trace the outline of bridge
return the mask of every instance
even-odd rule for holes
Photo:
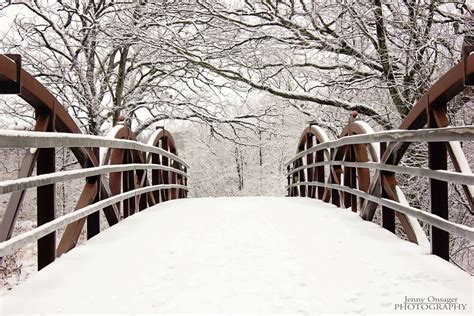
[[[472,277],[449,261],[450,235],[474,241],[474,228],[449,220],[448,183],[461,184],[472,214],[474,179],[461,143],[473,140],[474,126],[448,126],[447,106],[449,101],[462,92],[467,93],[474,80],[474,55],[466,51],[464,59],[438,80],[413,107],[397,130],[375,132],[354,113],[337,139],[331,139],[320,126],[309,124],[297,142],[296,155],[287,162],[287,197],[211,198],[188,198],[188,164],[180,157],[171,133],[159,128],[146,143],[138,142],[126,119],[113,127],[106,137],[85,135],[53,94],[22,68],[20,55],[0,55],[0,94],[17,94],[36,110],[36,124],[33,131],[0,130],[0,147],[5,148],[27,148],[17,179],[0,182],[0,194],[11,194],[0,227],[0,257],[5,257],[28,244],[37,242],[39,272],[1,299],[0,312],[17,313],[111,312],[116,313],[165,312],[239,312],[280,313],[333,312],[372,313],[437,308],[451,312],[472,312]],[[406,175],[429,178],[430,189],[430,210],[423,210],[409,204],[396,179]],[[56,217],[56,183],[82,178],[86,180],[74,211],[63,216]],[[37,227],[20,235],[12,236],[26,190],[35,188],[37,192]],[[413,143],[428,143],[428,167],[410,167],[399,164]],[[55,148],[70,148],[82,169],[56,172]],[[85,228],[89,241],[76,248],[81,233]],[[397,217],[407,241],[395,235]],[[110,228],[100,231],[100,214],[105,216]],[[374,223],[378,208],[381,216],[381,227]],[[428,232],[421,227],[420,221],[430,226]],[[448,172],[448,161],[455,169]]]

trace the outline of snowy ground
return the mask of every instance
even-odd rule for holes
[[[67,254],[2,298],[0,313],[86,313],[157,313],[316,313],[320,312],[357,313],[403,313],[394,309],[396,304],[404,303],[406,298],[439,299],[452,298],[467,306],[465,313],[472,311],[473,278],[452,265],[434,256],[424,254],[418,246],[399,239],[375,224],[362,221],[356,214],[311,199],[255,197],[251,198],[216,198],[186,199],[164,203],[129,218]],[[450,315],[462,313],[450,311]]]

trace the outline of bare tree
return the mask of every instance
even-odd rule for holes
[[[223,107],[232,107],[232,102],[225,100],[225,92],[222,86],[212,78],[197,74],[190,69],[184,59],[169,51],[147,45],[137,40],[131,30],[153,31],[157,37],[167,29],[150,30],[142,21],[150,6],[144,2],[119,3],[109,0],[93,1],[58,1],[53,4],[40,1],[14,2],[2,10],[17,10],[21,12],[14,21],[14,25],[3,44],[5,50],[22,53],[26,67],[52,90],[88,133],[100,134],[116,123],[120,114],[130,118],[134,128],[138,134],[157,122],[170,119],[196,122],[212,126],[219,134],[218,127],[224,124],[236,125],[254,128],[262,113],[254,113],[235,116]],[[154,16],[160,21],[167,15],[165,10],[160,16]]]
[[[151,7],[141,23],[147,27],[135,30],[135,35],[146,42],[150,47],[159,47],[202,69],[202,74],[213,74],[250,88],[264,91],[283,98],[305,101],[304,110],[312,109],[310,104],[326,105],[351,111],[355,110],[370,117],[383,127],[391,127],[393,118],[389,114],[402,118],[435,78],[459,59],[462,36],[466,33],[465,21],[471,14],[465,2],[442,3],[435,1],[356,1],[262,0],[237,2],[227,1],[198,0],[190,2],[167,1],[167,18],[157,22],[156,13],[159,5]],[[166,33],[150,31],[158,28],[166,28]]]

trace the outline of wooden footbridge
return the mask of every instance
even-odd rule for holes
[[[297,144],[297,153],[287,164],[288,196],[279,198],[248,198],[188,199],[188,164],[179,156],[172,134],[159,128],[146,143],[139,142],[125,120],[114,127],[106,137],[86,135],[52,93],[22,67],[20,55],[0,55],[0,93],[17,95],[33,107],[36,113],[35,131],[0,130],[0,146],[4,148],[27,148],[17,179],[0,182],[0,194],[11,194],[0,225],[0,257],[5,257],[29,243],[37,242],[39,269],[45,269],[1,299],[5,313],[42,312],[207,312],[316,312],[336,310],[348,312],[388,311],[411,296],[453,297],[466,306],[461,311],[472,312],[472,282],[470,276],[449,262],[450,234],[474,241],[474,228],[450,221],[448,183],[460,184],[473,212],[474,177],[461,143],[473,140],[474,126],[448,126],[447,105],[457,94],[471,92],[468,87],[474,83],[474,55],[467,50],[463,60],[438,80],[413,107],[397,130],[375,132],[354,113],[338,139],[331,140],[321,127],[312,124],[304,130]],[[410,206],[395,178],[409,175],[429,178],[430,194],[430,209],[424,210]],[[74,211],[63,216],[56,217],[56,183],[82,178],[86,180]],[[20,235],[12,236],[26,190],[37,189],[37,227]],[[428,143],[428,168],[401,166],[400,161],[412,145],[420,142]],[[55,148],[70,148],[82,169],[56,172]],[[396,216],[410,243],[394,236]],[[84,228],[88,239],[101,234],[74,250]],[[372,223],[377,207],[381,207],[381,228]],[[100,214],[105,216],[110,228],[100,232]],[[430,228],[427,236],[419,221],[427,223]],[[455,169],[448,172],[448,160]],[[340,306],[338,298],[348,299]],[[376,303],[376,309],[363,308]]]

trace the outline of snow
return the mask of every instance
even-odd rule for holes
[[[301,198],[248,197],[244,198],[216,198],[184,199],[163,203],[128,218],[86,243],[66,254],[3,297],[1,313],[128,313],[307,313],[330,312],[363,314],[368,313],[401,313],[394,310],[394,304],[403,303],[406,297],[425,297],[456,298],[459,303],[467,304],[467,314],[472,310],[472,278],[461,270],[437,257],[425,254],[419,246],[402,240],[373,223],[364,221],[356,214],[316,200]]]

